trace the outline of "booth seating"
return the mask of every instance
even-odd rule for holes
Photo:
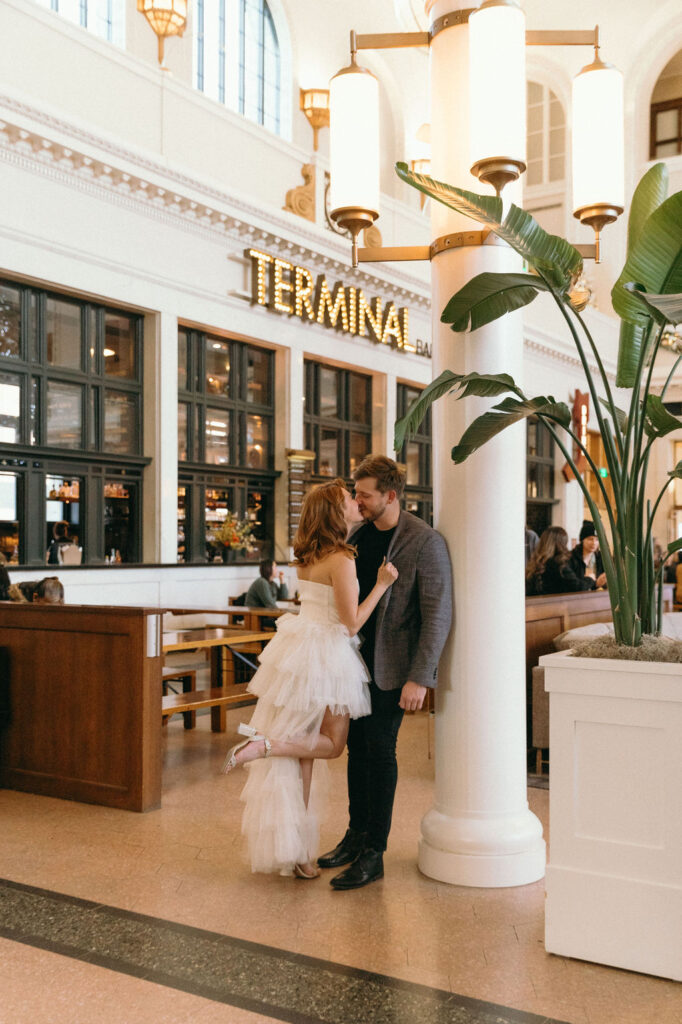
[[[612,632],[612,614],[607,590],[582,592],[526,598],[527,726],[535,761],[537,774],[542,774],[543,766],[549,762],[549,697],[544,688],[544,670],[538,664],[540,656],[570,647],[571,641],[601,635]],[[682,626],[677,625],[678,616],[672,615],[674,584],[664,584],[663,610],[663,630],[666,635],[682,637]]]

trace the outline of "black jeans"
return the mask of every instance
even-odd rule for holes
[[[397,778],[396,740],[404,712],[399,706],[401,688],[384,692],[372,681],[370,687],[372,715],[350,721],[348,740],[348,780],[350,828],[358,832],[367,833],[367,847],[385,852],[390,829]]]

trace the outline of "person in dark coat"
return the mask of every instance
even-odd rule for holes
[[[575,574],[581,579],[588,578],[594,579],[597,587],[606,587],[606,582],[601,555],[599,551],[599,544],[594,523],[589,520],[584,520],[579,535],[579,542],[571,552],[571,566]]]
[[[571,553],[568,548],[568,535],[562,527],[551,526],[542,533],[539,543],[526,568],[526,596],[532,596],[589,590],[595,589],[596,581],[589,577],[579,577],[572,566]]]
[[[65,521],[56,521],[53,527],[53,539],[49,546],[47,556],[47,563],[51,565],[55,564],[60,564],[60,552],[61,548],[72,543],[69,533],[69,523]]]

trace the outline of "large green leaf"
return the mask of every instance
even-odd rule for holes
[[[615,413],[618,428],[624,436],[627,432],[628,424],[628,415],[621,409],[614,405],[613,410],[610,403],[607,399],[600,397],[599,401],[608,411],[611,414]]]
[[[648,218],[666,198],[668,191],[668,169],[665,163],[659,162],[651,167],[644,175],[637,186],[632,198],[628,221],[628,234],[627,253],[631,253],[642,232],[645,223]]]
[[[647,315],[633,291],[625,288],[626,284],[633,283],[646,292],[657,294],[669,294],[682,291],[682,192],[678,192],[666,200],[652,212],[646,221],[618,279],[612,290],[612,301],[616,313],[626,321],[642,326],[646,323]]]
[[[631,282],[624,285],[627,291],[631,292],[647,313],[655,319],[658,324],[662,325],[671,324],[675,325],[682,322],[682,293],[668,294],[654,294],[643,291]]]
[[[519,400],[518,398],[508,397],[472,422],[461,437],[459,444],[452,448],[452,460],[458,464],[464,461],[475,451],[506,428],[516,422],[534,415],[544,416],[557,422],[566,429],[570,426],[571,414],[567,404],[556,401],[553,397],[540,397]]]
[[[670,542],[667,546],[667,553],[668,557],[678,551],[682,550],[682,538],[678,538],[676,541]]]
[[[659,396],[655,395],[647,395],[645,409],[645,430],[648,436],[652,438],[662,437],[676,430],[682,429],[682,421],[670,413]]]
[[[474,277],[450,299],[441,316],[441,322],[452,324],[452,330],[456,332],[473,331],[499,318],[507,313],[529,304],[536,296],[539,290],[547,290],[547,286],[543,280],[536,275],[486,272]]]
[[[503,210],[501,198],[487,195],[478,195],[410,171],[405,163],[397,163],[396,168],[397,175],[408,184],[453,209],[479,222],[487,225],[547,279],[552,286],[561,292],[566,291],[577,278],[582,270],[582,258],[577,250],[564,239],[544,231],[531,215],[512,204],[503,222],[501,220]]]
[[[637,371],[640,361],[642,349],[646,344],[651,322],[639,325],[622,320],[620,324],[616,382],[616,386],[620,388],[632,388],[635,384]]]
[[[445,370],[424,389],[402,418],[395,423],[394,450],[401,451],[406,438],[414,434],[423,420],[429,408],[436,400],[449,392],[458,390],[457,398],[476,396],[481,397],[494,397],[510,391],[522,397],[522,393],[509,374],[488,375],[475,373],[464,375]]]

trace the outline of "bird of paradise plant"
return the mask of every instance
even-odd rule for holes
[[[682,421],[666,409],[664,398],[682,357],[676,359],[659,394],[652,392],[653,373],[665,329],[682,321],[682,191],[667,198],[668,176],[665,164],[653,165],[639,182],[630,208],[626,262],[611,292],[614,310],[621,319],[616,386],[632,389],[628,411],[618,408],[596,343],[579,311],[571,303],[570,290],[582,271],[582,255],[566,240],[545,232],[531,215],[512,204],[505,215],[500,197],[475,194],[410,171],[405,163],[395,167],[400,178],[431,198],[487,226],[524,258],[532,273],[479,273],[450,298],[441,318],[455,333],[475,330],[531,302],[539,292],[548,292],[561,312],[582,364],[597,418],[613,492],[611,499],[587,448],[573,430],[568,406],[551,396],[528,397],[510,375],[444,372],[425,389],[396,426],[395,447],[400,451],[407,436],[415,432],[432,403],[447,394],[455,398],[507,396],[469,425],[452,451],[453,462],[460,463],[511,424],[532,416],[543,422],[558,445],[582,489],[598,535],[610,597],[616,642],[638,647],[643,633],[661,632],[663,563],[655,570],[652,531],[654,517],[671,478],[682,478],[682,461],[676,465],[653,502],[646,495],[646,481],[653,442],[682,427]],[[596,477],[605,511],[601,513],[572,457],[573,449],[581,452]],[[682,539],[668,544],[667,557],[682,548]],[[590,370],[590,355],[598,371]]]

